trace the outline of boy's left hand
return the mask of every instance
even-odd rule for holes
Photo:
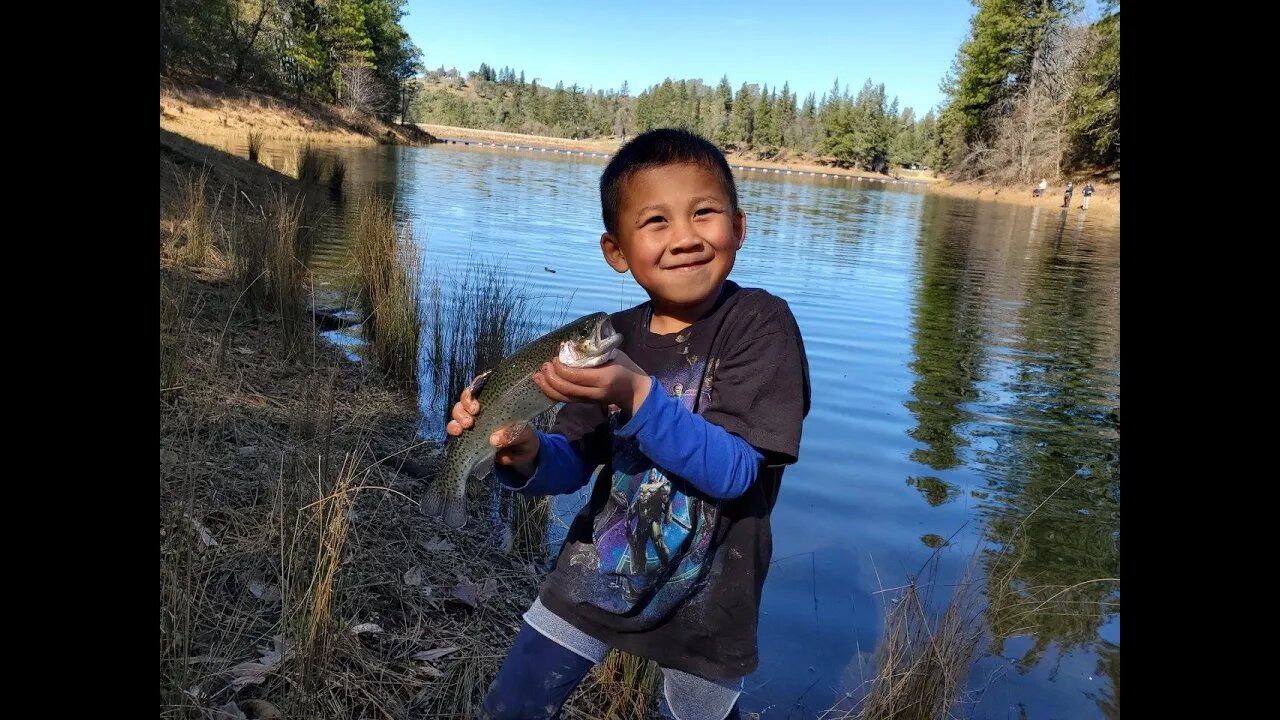
[[[534,382],[550,399],[562,402],[588,402],[603,405],[614,404],[630,415],[643,403],[649,393],[651,382],[648,374],[640,368],[621,350],[616,350],[612,361],[596,368],[575,368],[564,365],[558,358],[543,365],[542,370],[533,375]]]

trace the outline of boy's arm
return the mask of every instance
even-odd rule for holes
[[[798,457],[802,422],[809,409],[810,393],[807,360],[799,330],[786,304],[779,300],[772,312],[759,314],[754,333],[719,359],[712,371],[710,400],[700,415],[692,414],[677,398],[667,397],[655,380],[645,401],[618,435],[636,437],[644,454],[665,469],[679,475],[712,497],[728,499],[741,495],[753,484],[762,464],[779,465],[794,463]]]
[[[764,456],[745,440],[689,411],[678,398],[667,396],[655,378],[649,378],[652,384],[649,394],[635,414],[617,433],[621,437],[633,437],[638,441],[641,451],[658,466],[686,480],[708,496],[719,499],[733,499],[743,494],[755,480]]]
[[[499,483],[508,489],[532,495],[553,495],[574,492],[586,484],[595,466],[588,471],[581,457],[574,451],[569,442],[563,435],[538,432],[539,450],[534,473],[527,479],[512,468],[499,465],[494,465],[494,473]]]
[[[494,465],[495,476],[505,488],[539,496],[575,492],[586,484],[598,465],[608,460],[611,442],[607,416],[598,406],[582,403],[573,403],[562,406],[550,433],[538,432],[539,450],[533,474],[527,478],[512,468]]]
[[[712,423],[742,438],[764,454],[770,465],[792,464],[798,459],[803,421],[809,411],[811,395],[807,359],[798,329],[788,312],[780,318],[781,328],[756,337],[724,356],[716,369],[709,403],[702,416]]]

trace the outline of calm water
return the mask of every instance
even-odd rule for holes
[[[774,560],[764,595],[760,633],[761,666],[747,681],[744,707],[768,718],[813,718],[870,678],[889,589],[920,570],[942,541],[934,601],[945,602],[969,565],[988,591],[992,643],[969,679],[975,702],[960,712],[982,718],[1119,717],[1120,572],[1118,415],[1120,362],[1119,225],[1071,211],[1020,208],[926,195],[924,191],[830,179],[804,179],[746,174],[738,180],[750,231],[732,276],[742,285],[762,287],[788,300],[804,334],[815,392],[798,464],[787,471],[774,519]],[[343,149],[351,185],[394,196],[398,215],[414,223],[430,266],[454,268],[478,261],[494,263],[542,298],[548,319],[632,306],[644,299],[637,285],[606,267],[597,246],[601,225],[596,184],[604,162],[531,153],[440,146]],[[342,208],[329,218],[331,240],[320,250],[322,266],[344,263]],[[281,168],[288,152],[267,148],[263,161]],[[559,512],[570,515],[583,498],[558,498]]]

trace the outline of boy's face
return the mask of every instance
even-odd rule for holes
[[[685,163],[645,169],[633,175],[622,187],[616,234],[605,232],[600,241],[607,262],[618,272],[630,270],[637,283],[645,289],[659,310],[706,311],[705,305],[713,302],[733,266],[737,252],[744,244],[746,229],[745,215],[733,206],[716,172],[699,164]]]

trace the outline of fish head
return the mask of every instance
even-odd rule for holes
[[[595,367],[606,363],[613,359],[614,350],[622,343],[623,336],[615,331],[606,313],[595,313],[579,319],[568,326],[565,339],[561,342],[558,355],[561,362],[570,367]]]

